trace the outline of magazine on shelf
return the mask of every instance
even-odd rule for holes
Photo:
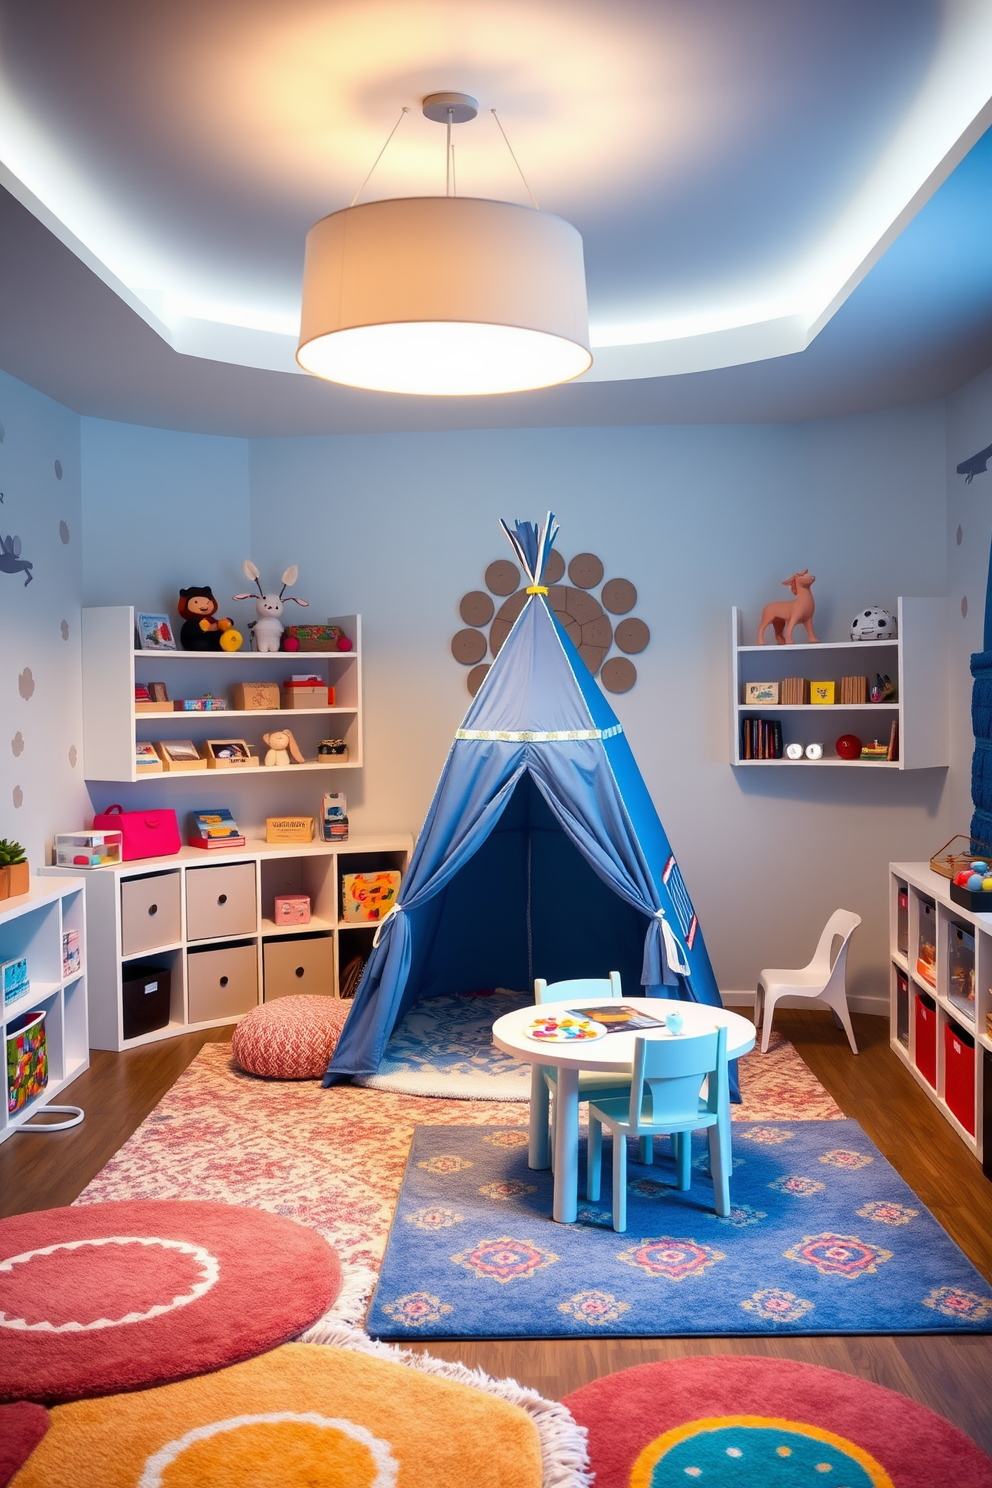
[[[568,1015],[591,1020],[604,1026],[608,1032],[620,1031],[626,1032],[664,1028],[664,1020],[637,1009],[618,1003],[610,1003],[601,1006],[576,1008],[568,1010]]]

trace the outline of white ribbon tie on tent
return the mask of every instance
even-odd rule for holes
[[[378,924],[375,931],[372,944],[373,949],[378,947],[382,931],[393,916],[404,908],[398,902],[394,902],[388,909],[386,914]]]
[[[660,922],[665,948],[666,961],[670,969],[678,974],[689,975],[690,968],[684,952],[667,919],[663,910],[659,908],[655,913]]]

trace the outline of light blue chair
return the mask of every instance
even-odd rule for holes
[[[709,1153],[717,1215],[730,1214],[729,1184],[732,1162],[726,1027],[719,1027],[711,1033],[682,1038],[653,1039],[637,1037],[628,1099],[620,1096],[590,1102],[588,1150],[587,1197],[591,1203],[600,1197],[603,1125],[609,1128],[613,1137],[613,1229],[620,1232],[626,1231],[626,1137],[653,1140],[655,1134],[671,1133],[675,1150],[678,1190],[689,1191],[691,1184],[691,1131],[709,1128]],[[704,1077],[708,1081],[705,1098],[699,1094]]]
[[[531,1126],[532,1138],[530,1166],[546,1168],[552,1164],[553,1140],[553,1124],[549,1125],[549,1094],[556,1094],[557,1071],[550,1067],[533,1065],[531,1080]],[[602,1001],[623,997],[619,972],[611,972],[606,979],[573,979],[550,984],[539,977],[534,984],[535,1004],[565,1002],[578,998],[593,998]],[[625,1073],[579,1072],[579,1101],[613,1097],[629,1089],[630,1079]],[[642,1159],[647,1162],[651,1160],[649,1156]]]

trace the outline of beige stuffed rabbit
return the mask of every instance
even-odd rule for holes
[[[291,762],[304,763],[304,758],[290,729],[284,728],[262,735],[264,741],[269,747],[264,759],[264,766],[288,766]]]

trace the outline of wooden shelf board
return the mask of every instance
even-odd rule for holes
[[[844,650],[859,654],[871,650],[886,648],[898,648],[899,638],[886,640],[803,643],[795,642],[780,646],[776,643],[761,645],[741,645],[736,648],[741,653],[756,653],[785,655],[791,652],[820,652],[828,650]]]
[[[909,972],[909,964],[906,954],[897,950],[894,950],[890,953],[892,962],[901,970],[908,975]]]
[[[237,710],[233,709],[211,710],[177,710],[160,713],[134,713],[135,723],[141,723],[145,720],[154,720],[156,726],[163,720],[190,722],[194,720],[235,718],[274,717],[289,718],[296,716],[356,715],[359,711],[357,705],[335,705],[322,708],[288,708]]]
[[[227,782],[238,777],[253,777],[266,773],[280,773],[289,775],[305,771],[325,771],[363,768],[360,760],[349,760],[338,764],[325,764],[312,761],[286,766],[264,766],[244,767],[231,770],[175,771],[151,772],[132,775],[130,781],[112,780],[104,782],[101,777],[93,776],[84,777],[102,783],[135,783],[140,780],[153,779],[157,782],[166,781],[192,782],[208,779],[214,783]]]
[[[327,920],[313,915],[307,924],[291,925],[279,925],[275,921],[262,917],[260,924],[260,934],[264,937],[270,937],[274,935],[305,935],[311,932],[326,932],[333,931],[335,927],[333,923]]]
[[[900,769],[900,761],[843,760],[836,758],[825,758],[818,760],[809,760],[804,758],[800,760],[781,759],[737,760],[733,762],[734,766],[787,766],[795,768],[843,767],[848,768],[864,768],[876,770],[887,769]]]
[[[57,994],[62,984],[61,982],[33,982],[27,993],[4,1007],[2,1017],[5,1023],[18,1016],[37,1007]]]
[[[825,715],[838,712],[861,711],[887,711],[898,712],[899,702],[849,704],[837,703],[830,704],[802,704],[798,705],[774,704],[751,704],[739,703],[736,710],[741,713],[795,711],[814,712]]]
[[[146,958],[167,954],[182,949],[183,942],[179,941],[147,949],[141,951],[122,954],[121,959],[122,965],[135,961],[140,961]]]
[[[349,661],[357,658],[359,654],[357,648],[347,652],[312,651],[267,653],[243,650],[232,652],[198,652],[179,649],[175,650],[146,649],[133,652],[135,659],[149,659],[160,660],[164,658],[212,662],[241,662],[247,660],[266,662],[299,663],[301,669],[312,661]]]

